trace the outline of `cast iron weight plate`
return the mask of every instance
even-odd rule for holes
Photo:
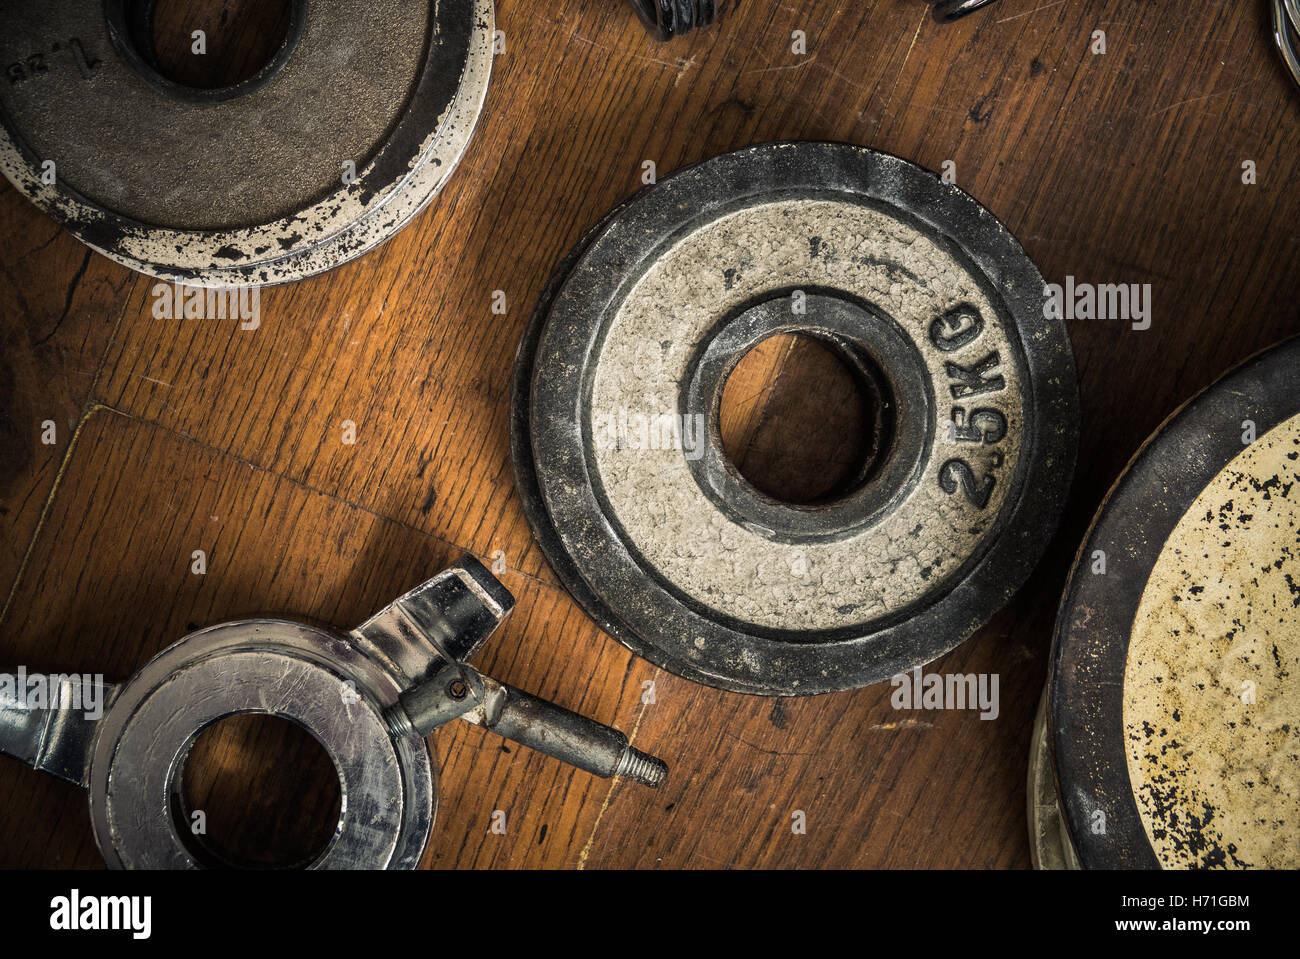
[[[491,68],[492,0],[377,0],[361,5],[341,0],[293,0],[287,40],[261,72],[234,87],[205,91],[181,86],[158,73],[151,43],[151,0],[22,0],[4,4],[0,34],[0,168],[19,191],[90,247],[133,269],[169,280],[216,287],[289,281],[330,269],[366,252],[396,233],[429,202],[456,166],[481,110]],[[42,183],[43,164],[53,160],[56,183]],[[354,164],[355,180],[344,183],[344,162]]]
[[[1079,552],[1056,625],[1048,688],[1046,750],[1037,750],[1035,762],[1053,764],[1069,862],[1074,856],[1083,868],[1238,867],[1296,865],[1300,804],[1294,755],[1300,746],[1300,593],[1300,504],[1300,338],[1293,338],[1247,361],[1175,412],[1136,454],[1099,510]],[[1106,555],[1106,575],[1092,573],[1097,550]],[[1244,422],[1253,422],[1256,440],[1243,443]],[[1253,684],[1253,703],[1243,701],[1246,680]]]
[[[930,661],[960,643],[1006,604],[1051,539],[1074,470],[1079,408],[1073,360],[1063,322],[1044,318],[1044,280],[1005,227],[968,195],[912,164],[874,150],[831,143],[770,143],[717,157],[666,178],[615,209],[586,236],[553,278],[518,349],[513,396],[512,453],[524,507],[538,541],[568,589],[600,626],[639,655],[681,676],[729,690],[766,695],[802,695],[864,686]],[[880,402],[866,444],[876,455],[833,500],[795,507],[767,498],[742,479],[723,453],[716,415],[725,377],[748,349],[768,335],[791,332],[815,336],[840,353]],[[702,443],[691,456],[663,430],[664,415],[689,424],[704,416]],[[618,425],[656,417],[661,437],[656,440]],[[800,292],[805,313],[792,311]]]

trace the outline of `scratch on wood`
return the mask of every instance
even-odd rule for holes
[[[1253,79],[1233,87],[1228,90],[1215,92],[1201,96],[1179,101],[1155,111],[1151,112],[1148,116],[1154,117],[1173,109],[1190,104],[1220,96],[1228,95],[1238,91],[1255,81]]]
[[[1063,4],[1066,0],[1054,0],[1054,2],[1044,4],[1026,12],[1002,19],[995,22],[997,24],[1003,23],[1029,16],[1050,8]]]
[[[741,76],[760,74],[798,69],[808,65],[816,61],[817,54],[815,53],[795,63],[791,64],[776,66],[770,66],[741,72]]]
[[[579,856],[576,869],[581,870],[585,869],[585,865],[601,821],[609,805],[619,780],[617,777],[610,781],[610,784],[597,815],[591,832]],[[634,743],[636,735],[645,713],[647,704],[643,702],[633,727],[628,736],[629,745]]]
[[[904,720],[873,725],[869,728],[873,731],[885,731],[916,728],[933,728],[934,723],[915,719]]]
[[[165,381],[141,374],[134,374],[133,372],[132,376],[153,383],[169,388],[173,388],[173,384]]]
[[[782,757],[799,756],[812,756],[817,755],[817,752],[781,750],[773,750],[762,747],[748,741],[738,735],[728,732],[724,730],[724,734],[745,746],[767,755]]]
[[[888,97],[881,109],[880,115],[877,119],[875,126],[879,125],[880,120],[884,118],[895,93],[903,72],[917,41],[919,34],[929,15],[928,13],[923,13],[896,76]]]
[[[63,310],[53,327],[44,337],[33,343],[33,347],[40,347],[49,341],[57,332],[69,314],[75,293],[87,269],[92,252],[90,248],[86,248],[85,256],[67,288]]]
[[[666,66],[675,67],[679,70],[686,69],[694,64],[694,56],[689,60],[680,57],[673,61],[639,54],[628,53],[624,54],[634,59],[661,64]],[[571,35],[571,39],[584,43],[590,46],[601,47],[600,44],[575,32]],[[602,49],[612,49],[606,46]]]

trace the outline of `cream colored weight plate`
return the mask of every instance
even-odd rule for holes
[[[1079,557],[1058,622],[1043,742],[1036,735],[1035,770],[1031,770],[1030,829],[1044,865],[1053,860],[1050,793],[1041,784],[1054,778],[1067,849],[1084,867],[1207,868],[1300,868],[1300,339],[1293,339],[1249,361],[1188,404],[1145,445],[1103,505]],[[1096,572],[1098,554],[1105,555],[1105,573]]]

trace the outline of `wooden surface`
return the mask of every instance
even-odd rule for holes
[[[436,735],[442,806],[424,861],[434,867],[1027,867],[1024,804],[1027,745],[1057,603],[1072,555],[1099,500],[1137,446],[1178,404],[1236,361],[1300,328],[1295,289],[1300,266],[1300,104],[1270,43],[1265,4],[1006,0],[956,25],[935,24],[922,0],[751,0],[721,27],[667,46],[650,41],[623,0],[501,0],[496,14],[508,48],[496,61],[485,113],[461,166],[434,204],[386,246],[328,275],[262,292],[262,325],[152,319],[149,281],[89,252],[5,185],[0,205],[0,664],[125,677],[192,627],[264,612],[351,626],[467,549],[488,561],[500,550],[518,611],[476,661],[492,675],[623,729],[673,767],[659,791],[595,778],[461,724]],[[1071,322],[1084,406],[1081,457],[1067,519],[1041,567],[1007,610],[931,670],[998,673],[1002,714],[990,722],[969,711],[908,712],[891,709],[889,685],[803,700],[768,700],[721,693],[658,671],[603,635],[567,597],[532,541],[514,491],[507,444],[508,384],[516,342],[550,271],[589,225],[639,186],[643,160],[665,172],[734,147],[785,138],[842,140],[887,150],[935,170],[954,160],[958,182],[1006,223],[1051,282],[1151,283],[1154,315],[1146,332],[1117,321]],[[849,398],[826,387],[827,364],[783,353],[754,362],[727,422],[735,456],[782,484],[808,481],[849,455],[834,442],[808,442],[805,468],[782,467],[774,414],[826,395],[828,421],[842,423]],[[98,866],[82,791],[0,758],[0,866]],[[257,830],[269,843],[330,803],[315,769],[299,769],[281,739],[239,727],[196,759],[210,800],[253,791],[281,828]],[[807,55],[791,53],[792,30],[807,32]],[[207,552],[207,574],[190,573],[194,549]],[[506,811],[505,835],[489,832],[493,810]],[[803,441],[796,408],[784,447]],[[57,443],[41,444],[44,420],[57,423]],[[507,314],[491,312],[493,290],[506,292]],[[1245,160],[1256,163],[1258,184],[1241,183]],[[1089,52],[1097,29],[1106,31],[1106,54]],[[343,420],[356,423],[356,444],[341,442]],[[791,831],[794,810],[806,813],[806,835]]]

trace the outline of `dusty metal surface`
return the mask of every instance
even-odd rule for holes
[[[1295,637],[1300,626],[1300,595],[1292,569],[1300,533],[1300,430],[1300,340],[1292,339],[1248,361],[1185,405],[1142,447],[1105,501],[1079,553],[1058,621],[1051,666],[1049,720],[1060,799],[1070,839],[1084,868],[1293,866],[1300,843],[1300,805],[1294,761],[1298,741]],[[1105,554],[1105,574],[1094,572],[1098,554]]]
[[[689,678],[743,692],[797,695],[865,685],[931,660],[969,635],[1012,595],[1050,536],[1072,472],[1078,420],[1073,363],[1062,323],[1044,318],[1041,277],[1007,231],[963,192],[896,158],[854,146],[773,143],[718,157],[662,181],[609,215],[555,277],[519,350],[512,443],[520,489],[535,533],[572,592],[601,625],[640,655]],[[741,477],[722,450],[716,414],[726,376],[750,347],[783,331],[814,335],[840,354],[878,399],[866,444],[871,453],[846,486],[815,505],[786,504],[761,494]],[[649,443],[625,424],[650,421]]]
[[[1147,581],[1130,636],[1124,687],[1124,717],[1129,775],[1147,837],[1163,866],[1181,868],[1216,866],[1290,868],[1300,866],[1300,564],[1300,416],[1294,416],[1248,445],[1203,489],[1169,535]]]
[[[419,5],[386,0],[363,7],[331,0],[296,2],[286,42],[264,71],[238,87],[212,92],[181,87],[156,73],[126,1],[65,0],[53,4],[29,2],[6,5],[0,51],[7,78],[0,85],[0,167],[15,187],[84,242],[122,264],[158,277],[211,286],[282,282],[329,269],[365,252],[395,233],[431,199],[459,161],[481,108],[491,68],[492,0],[451,0]],[[57,177],[51,184],[41,178],[51,160]]]

